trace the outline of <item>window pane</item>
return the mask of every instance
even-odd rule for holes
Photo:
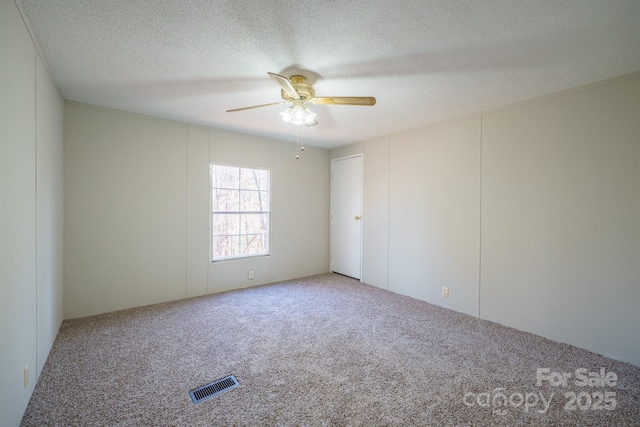
[[[240,208],[240,191],[236,189],[214,189],[212,193],[212,210],[215,212],[238,212]]]
[[[216,258],[220,258],[235,257],[240,256],[240,237],[236,235],[237,236],[214,236],[212,244],[213,244],[213,252]]]
[[[240,235],[240,216],[237,214],[214,214],[213,217],[213,224],[212,224],[214,236],[223,235]]]
[[[270,171],[266,170],[217,165],[211,165],[211,197],[212,221],[211,240],[212,260],[269,254],[270,188]]]
[[[239,183],[240,169],[237,167],[232,167],[217,165],[213,165],[213,181],[212,186],[215,188],[235,188],[235,189],[239,188]]]
[[[255,235],[245,235],[241,236],[240,242],[241,246],[240,248],[242,255],[260,255],[268,253],[268,236],[264,234],[257,234]]]
[[[269,208],[268,191],[242,191],[240,194],[240,211],[259,212],[268,212]]]
[[[264,234],[268,233],[269,214],[265,213],[266,214],[242,214],[240,221],[240,234]]]
[[[240,172],[240,184],[241,188],[248,190],[261,190],[265,191],[268,190],[269,182],[269,170],[254,169],[250,169],[244,168]]]

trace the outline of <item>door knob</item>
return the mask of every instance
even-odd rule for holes
[[[360,220],[361,218],[361,216],[357,215],[353,218],[356,220]]]

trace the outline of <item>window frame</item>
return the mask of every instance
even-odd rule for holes
[[[272,186],[272,170],[267,167],[260,167],[245,165],[232,164],[217,162],[210,162],[209,199],[209,257],[211,263],[234,261],[245,259],[267,257],[271,256],[271,245],[272,225],[271,216]],[[267,172],[267,197],[268,199],[267,210],[259,211],[216,211],[214,208],[214,189],[226,189],[222,187],[214,187],[214,168],[217,166],[238,169],[239,173],[243,170],[255,170]],[[241,215],[252,214],[266,214],[268,223],[266,229],[267,244],[266,253],[252,254],[241,255],[241,254],[223,257],[215,257],[214,250],[215,231],[214,228],[214,215],[221,212],[228,215],[236,215],[240,218]],[[237,235],[239,237],[251,235],[255,233],[246,233]],[[239,187],[239,192],[244,191]],[[257,192],[262,190],[253,190]],[[245,192],[250,190],[244,189]]]

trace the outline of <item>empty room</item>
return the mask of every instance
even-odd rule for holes
[[[501,1],[284,1],[0,0],[0,426],[640,426],[640,4],[637,0]]]

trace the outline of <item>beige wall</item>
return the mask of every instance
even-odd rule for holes
[[[363,221],[362,228],[363,232],[362,239],[362,281],[384,289],[388,289],[389,203],[389,138],[366,142],[362,147],[363,155]]]
[[[364,153],[363,152],[364,148],[364,143],[356,143],[345,146],[339,147],[332,149],[330,155],[332,159],[338,159]]]
[[[0,117],[0,223],[2,231],[0,241],[0,410],[2,425],[18,425],[62,321],[62,197],[62,118],[63,104],[39,56],[18,10],[12,1],[2,0],[0,5]],[[24,385],[24,368],[29,365],[29,381]]]
[[[421,299],[439,305],[469,314],[477,316],[478,286],[480,188],[480,121],[478,116],[448,124],[392,137],[390,151],[389,212],[389,290]],[[441,295],[442,287],[449,287],[449,297],[444,299]]]
[[[640,166],[640,78],[634,78],[483,115],[482,162],[482,232],[481,317],[640,365]]]
[[[450,308],[640,365],[640,237],[640,76],[631,76],[620,81],[581,89],[421,130],[390,136],[387,156],[384,140],[364,142],[332,150],[332,157],[364,152],[364,240],[380,242],[382,249],[363,251],[363,281]],[[388,257],[387,283],[380,264],[384,259]],[[442,285],[450,288],[449,299],[439,296]],[[387,231],[389,238],[385,247],[383,236]]]
[[[64,245],[64,176],[63,125],[64,103],[52,82],[43,63],[38,55],[36,63],[36,203],[37,221],[36,225],[37,243],[37,356],[37,371],[39,375],[43,367],[63,319]]]
[[[68,102],[65,108],[65,318],[72,318],[154,303],[261,284],[328,271],[328,236],[329,150],[308,147],[299,161],[295,159],[295,148],[292,144],[241,134],[227,132]],[[270,256],[213,263],[209,262],[209,162],[215,162],[269,168],[272,172],[272,227]],[[248,270],[254,270],[256,279],[248,280]]]
[[[185,297],[186,176],[187,158],[187,126],[113,111],[100,109],[66,102],[65,107],[65,289],[64,303],[65,318],[78,317]]]

